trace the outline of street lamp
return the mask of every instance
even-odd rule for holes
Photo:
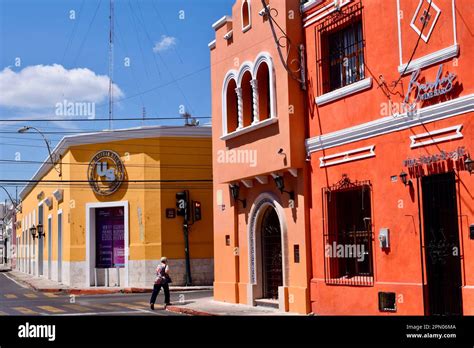
[[[230,184],[229,187],[231,192],[232,198],[233,196],[234,201],[238,201],[242,202],[243,207],[245,210],[246,206],[246,199],[239,199],[240,186],[237,184]]]
[[[399,176],[403,184],[406,186],[412,185],[412,183],[411,179],[408,179],[408,174],[406,172],[402,171]]]
[[[50,159],[51,163],[52,164],[54,169],[58,172],[60,177],[62,176],[61,171],[61,169],[57,169],[55,165],[56,165],[55,160],[54,162],[49,142],[45,136],[40,130],[35,127],[29,126],[25,126],[18,129],[18,133],[25,133],[29,131],[31,129],[35,131],[41,135],[46,144]]]
[[[38,238],[41,238],[45,236],[45,234],[43,230],[43,226],[40,222],[36,227],[38,234]]]
[[[289,194],[291,200],[294,200],[295,198],[294,191],[288,191],[284,190],[285,186],[284,185],[284,180],[283,176],[278,175],[273,178],[278,189],[282,194],[285,192]]]
[[[464,164],[466,169],[469,173],[471,176],[474,170],[473,161],[468,155],[466,159],[464,160]]]
[[[35,225],[31,226],[33,227],[30,227],[29,231],[33,239],[34,240],[35,240],[37,233],[37,229]]]

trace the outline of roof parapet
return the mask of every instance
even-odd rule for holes
[[[212,28],[215,30],[219,29],[221,27],[228,22],[232,22],[232,18],[231,17],[226,15],[221,18],[214,23],[212,24]]]

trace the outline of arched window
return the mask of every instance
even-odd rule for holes
[[[227,128],[227,133],[233,132],[237,129],[238,125],[238,106],[237,95],[235,90],[237,86],[235,79],[231,79],[227,84],[226,93],[226,106]]]
[[[244,0],[242,4],[242,9],[241,13],[242,21],[242,29],[243,31],[247,31],[251,26],[250,4],[250,0]]]
[[[259,118],[260,121],[270,118],[271,111],[270,108],[270,81],[269,68],[267,62],[263,62],[258,66],[257,74],[256,78],[258,82],[258,96]]]
[[[248,70],[242,75],[241,86],[242,90],[243,112],[243,127],[250,126],[253,121],[253,96],[251,83],[252,77],[252,73]]]

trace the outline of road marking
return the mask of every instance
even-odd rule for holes
[[[64,313],[65,311],[61,309],[55,307],[49,306],[38,306],[38,308],[40,308],[49,312],[56,313]]]
[[[3,274],[4,276],[10,280],[18,285],[23,288],[27,288],[29,287],[25,285],[20,283],[10,276],[6,274]]]
[[[99,308],[99,309],[112,310],[116,309],[115,307],[101,304],[86,304],[90,307]]]
[[[55,294],[51,293],[44,293],[44,296],[52,298],[55,297],[59,297]]]
[[[151,313],[157,315],[159,314],[151,310],[146,310],[139,306],[127,303],[112,303],[110,304],[114,305],[130,309],[140,312],[149,314]],[[164,307],[163,308],[164,310]]]
[[[18,297],[14,294],[5,294],[4,296],[9,299],[13,299]]]
[[[86,312],[91,310],[91,308],[88,308],[81,305],[75,304],[66,304],[62,306],[64,307],[75,310],[81,312]]]
[[[23,314],[30,315],[36,315],[39,313],[31,309],[24,307],[13,307],[13,309]]]
[[[32,293],[31,293],[24,294],[25,297],[30,298],[36,298],[39,296],[37,295]]]
[[[141,305],[149,308],[150,304],[151,303],[147,302],[143,301],[144,302],[135,302],[135,304]]]
[[[142,308],[136,305],[135,305],[128,303],[109,303],[112,305],[123,307],[136,310],[142,310]]]

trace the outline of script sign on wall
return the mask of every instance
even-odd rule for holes
[[[109,195],[115,192],[120,187],[125,175],[125,169],[122,160],[118,154],[109,150],[104,150],[97,153],[92,159],[89,164],[88,171],[88,180],[91,187],[96,194],[101,195]]]
[[[446,94],[452,90],[454,81],[457,75],[449,72],[444,76],[442,76],[443,72],[443,64],[440,64],[435,81],[422,83],[418,82],[421,71],[420,68],[412,73],[403,104],[408,106],[409,110],[413,110],[418,102],[427,100]],[[414,92],[414,99],[410,98]]]

